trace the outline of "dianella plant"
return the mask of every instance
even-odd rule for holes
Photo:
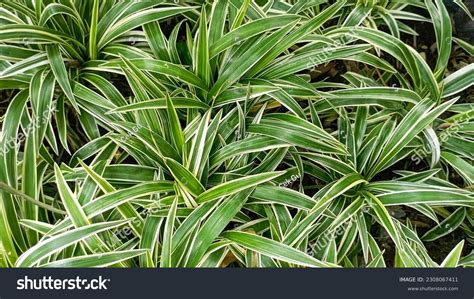
[[[187,1],[45,0],[4,0],[0,4],[0,267],[474,267],[474,191],[474,107],[473,100],[474,66],[472,40],[457,37],[450,13],[442,0],[239,0]],[[459,0],[454,3],[470,23],[469,8]]]

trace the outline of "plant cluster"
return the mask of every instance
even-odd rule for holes
[[[442,0],[299,0],[131,1],[104,0],[5,0],[0,3],[0,267],[443,267],[473,266],[474,220],[474,110],[471,87],[474,82],[473,47],[469,41],[454,37],[451,17]],[[450,246],[441,259],[433,254],[433,243]],[[432,36],[433,47],[423,50],[416,43]],[[455,1],[467,16],[470,10],[460,1]]]

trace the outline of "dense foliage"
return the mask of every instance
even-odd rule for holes
[[[0,3],[0,267],[81,267],[102,266],[127,267],[444,267],[473,266],[474,183],[474,106],[469,88],[474,82],[473,46],[466,40],[454,37],[451,17],[442,0],[316,0],[119,1],[115,0],[5,0]],[[460,1],[455,1],[468,19],[469,9]]]

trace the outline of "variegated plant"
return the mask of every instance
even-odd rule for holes
[[[453,37],[451,20],[442,0],[360,0],[314,1],[301,0],[129,1],[107,0],[8,0],[0,3],[0,124],[0,267],[228,267],[400,267],[473,266],[474,218],[473,169],[474,108],[469,88],[474,83],[473,46],[467,41]],[[431,67],[406,36],[417,36],[415,24],[429,23],[436,37],[435,57],[428,57]],[[431,256],[425,245],[455,232],[460,241],[442,262]],[[464,54],[459,70],[448,73],[453,46]],[[335,79],[326,72],[334,66],[343,68]]]

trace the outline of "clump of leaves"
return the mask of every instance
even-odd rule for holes
[[[474,108],[465,92],[474,82],[474,65],[469,63],[448,74],[453,43],[451,20],[442,0],[401,2],[397,1],[258,1],[249,0],[124,2],[115,0],[61,1],[15,1],[0,3],[0,87],[8,96],[6,112],[1,116],[0,155],[0,266],[30,267],[225,267],[231,265],[245,267],[398,267],[473,266],[473,254],[463,255],[463,248],[472,248],[474,211],[473,124]],[[430,22],[436,39],[435,55],[426,61],[414,46],[403,41],[417,34],[412,24]],[[464,236],[444,260],[435,260],[425,245],[453,233]],[[453,39],[470,58],[473,46],[460,39]]]

